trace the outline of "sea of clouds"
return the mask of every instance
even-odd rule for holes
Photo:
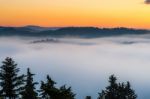
[[[118,78],[118,81],[130,81],[133,87],[138,95],[138,99],[150,99],[149,91],[150,92],[150,60],[150,35],[125,35],[127,36],[108,37],[88,39],[76,38],[57,38],[60,42],[34,43],[30,42],[37,40],[46,39],[48,38],[44,38],[10,37],[0,37],[0,59],[1,61],[5,59],[5,57],[12,57],[18,63],[18,67],[22,69],[20,73],[26,73],[26,67],[30,67],[32,72],[36,74],[35,80],[39,81],[41,80],[45,80],[47,73],[57,82],[57,86],[62,86],[60,85],[67,84],[68,86],[72,86],[73,90],[77,95],[77,99],[83,99],[87,95],[91,95],[95,99],[98,95],[98,93],[108,85],[108,78],[111,74],[115,74]]]

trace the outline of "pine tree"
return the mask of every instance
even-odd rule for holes
[[[99,97],[96,99],[105,99],[106,94],[104,90],[103,89],[101,93],[97,93],[99,94]]]
[[[132,87],[131,86],[130,82],[127,82],[126,86],[125,87],[126,99],[136,99],[137,97],[137,95],[136,95],[134,90],[130,88]]]
[[[42,81],[41,80],[40,92],[39,90],[41,98],[46,99],[53,99],[53,96],[54,98],[57,92],[58,94],[58,91],[55,87],[54,85],[57,83],[51,79],[49,75],[47,75],[47,82],[46,83]]]
[[[57,99],[61,98],[59,99],[76,99],[74,98],[75,96],[75,95],[72,91],[71,87],[66,88],[66,85],[64,85],[60,87],[59,92],[59,96],[58,94],[59,98]]]
[[[71,87],[66,88],[66,86],[64,85],[59,88],[56,88],[55,86],[56,82],[52,80],[49,76],[48,74],[47,77],[47,82],[46,83],[42,81],[41,84],[40,90],[41,88],[40,92],[41,94],[40,95],[42,99],[74,99],[75,95],[72,91]]]
[[[2,89],[0,90],[1,96],[2,97],[4,98],[15,99],[19,96],[19,90],[20,92],[22,88],[21,86],[24,82],[23,77],[24,79],[24,75],[19,75],[18,77],[19,68],[17,68],[17,64],[14,62],[12,58],[7,57],[2,63],[2,66],[0,68],[0,85]]]
[[[92,99],[92,97],[90,96],[86,96],[85,99]]]
[[[22,96],[22,99],[37,99],[37,95],[38,95],[36,91],[35,92],[35,88],[36,90],[35,85],[39,83],[35,82],[33,82],[33,76],[36,75],[31,73],[29,67],[27,70],[26,81],[26,83],[24,87],[24,90],[25,91],[21,92]]]
[[[50,98],[46,91],[46,86],[44,82],[42,81],[41,80],[41,84],[39,92],[40,92],[40,95],[42,99],[49,99]]]
[[[117,78],[113,75],[112,74],[109,78],[109,84],[110,84],[107,88],[106,86],[106,90],[108,94],[105,96],[108,97],[111,99],[116,99],[117,95],[117,91],[118,85],[116,81],[117,81]]]
[[[117,99],[126,99],[126,97],[125,84],[123,83],[119,83],[118,86]]]
[[[109,85],[110,86],[106,87],[106,90],[102,90],[101,94],[100,92],[99,95],[98,99],[136,99],[137,97],[137,96],[134,91],[135,90],[131,89],[131,86],[129,82],[125,83],[127,84],[123,83],[119,83],[115,82],[117,81],[117,78],[113,75],[112,74],[109,78]]]

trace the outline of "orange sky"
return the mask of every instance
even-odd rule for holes
[[[146,4],[144,4],[144,0],[0,0],[0,25],[5,26],[20,26],[29,25],[50,26],[86,26],[107,27],[123,27],[142,28],[146,28],[150,29],[150,5]]]

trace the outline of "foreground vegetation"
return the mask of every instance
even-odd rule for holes
[[[12,58],[7,57],[3,62],[2,60],[2,65],[0,68],[0,98],[3,99],[75,99],[75,95],[77,95],[73,92],[71,87],[66,87],[68,86],[64,85],[59,88],[55,87],[56,83],[54,80],[53,81],[49,75],[47,75],[47,81],[42,81],[39,83],[34,81],[32,77],[36,74],[31,73],[30,69],[28,67],[27,69],[27,73],[25,74],[19,75],[19,68],[17,68],[17,64],[15,62]],[[117,78],[113,75],[112,74],[109,78],[109,85],[103,90],[99,93],[97,94],[99,95],[97,99],[136,99],[137,97],[137,96],[134,91],[131,87],[130,82],[122,83],[117,83]],[[40,89],[38,91],[35,86],[38,84],[40,85]],[[92,97],[90,96],[86,96],[85,99],[92,99]]]

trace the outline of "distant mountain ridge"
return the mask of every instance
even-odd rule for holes
[[[145,34],[150,32],[149,30],[141,29],[124,28],[123,27],[119,28],[104,28],[88,27],[64,27],[58,28],[60,27],[54,28],[56,27],[52,28],[46,27],[32,26],[16,27],[4,27],[0,26],[0,36],[28,36],[39,37],[44,36],[61,37],[69,36],[74,37],[83,37],[87,38],[100,37],[111,36],[124,35],[128,35],[137,34],[135,35],[141,34]]]

